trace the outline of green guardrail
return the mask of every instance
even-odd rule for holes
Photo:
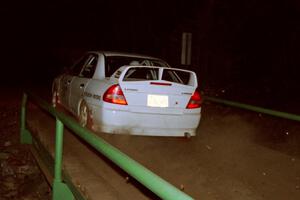
[[[62,168],[63,134],[64,126],[67,126],[75,134],[85,141],[95,149],[106,157],[151,191],[159,197],[168,200],[189,200],[194,199],[180,190],[134,160],[87,129],[82,127],[73,119],[63,113],[58,111],[45,101],[36,95],[28,92],[23,94],[21,109],[21,126],[20,124],[21,143],[26,144],[32,144],[32,136],[28,129],[26,129],[26,106],[28,99],[32,101],[44,110],[56,118],[56,136],[54,166],[54,175],[52,197],[53,200],[71,200],[75,199],[69,187],[64,182],[62,176]]]
[[[273,116],[287,119],[296,121],[300,121],[300,116],[295,114],[288,113],[274,110],[251,105],[237,102],[233,101],[226,100],[218,98],[205,96],[204,99],[205,101],[209,101],[222,104],[229,106],[240,108],[256,112],[266,114]]]

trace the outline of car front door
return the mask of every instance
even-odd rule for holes
[[[72,79],[73,79],[73,76],[69,74],[64,74],[62,78],[61,85],[59,93],[60,93],[60,100],[63,106],[64,105],[67,109],[69,105],[70,90],[72,88],[70,87]]]
[[[83,68],[89,57],[89,55],[85,55],[87,56],[84,56],[75,63],[68,71],[68,73],[64,74],[62,78],[61,90],[60,92],[61,102],[70,112],[71,110],[70,106],[71,90],[71,85],[73,81],[74,77],[78,76]]]
[[[71,88],[70,103],[70,107],[72,112],[77,115],[79,114],[79,106],[84,96],[84,92],[89,82],[93,77],[94,73],[95,72],[98,60],[98,55],[94,54],[89,54],[87,61],[84,66],[79,75],[74,77],[72,81]]]

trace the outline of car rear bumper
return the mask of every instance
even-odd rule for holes
[[[151,113],[153,114],[136,112],[116,110],[102,107],[97,107],[93,115],[94,126],[92,127],[97,131],[109,133],[124,134],[140,135],[157,136],[195,136],[197,127],[198,127],[201,116],[200,112],[195,113],[173,114],[159,114]]]

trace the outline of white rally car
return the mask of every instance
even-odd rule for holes
[[[53,83],[52,100],[53,106],[61,105],[76,116],[82,126],[86,126],[94,130],[109,133],[161,136],[195,136],[196,132],[201,116],[201,98],[200,93],[196,90],[197,86],[197,78],[194,72],[180,69],[172,68],[164,61],[160,59],[152,57],[133,54],[129,54],[112,52],[88,52],[67,72],[55,78]]]

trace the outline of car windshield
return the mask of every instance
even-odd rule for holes
[[[152,66],[165,67],[169,67],[167,63],[161,60],[138,57],[118,56],[107,56],[105,60],[105,73],[106,77],[110,77],[115,71],[121,67],[126,65],[135,66]]]

